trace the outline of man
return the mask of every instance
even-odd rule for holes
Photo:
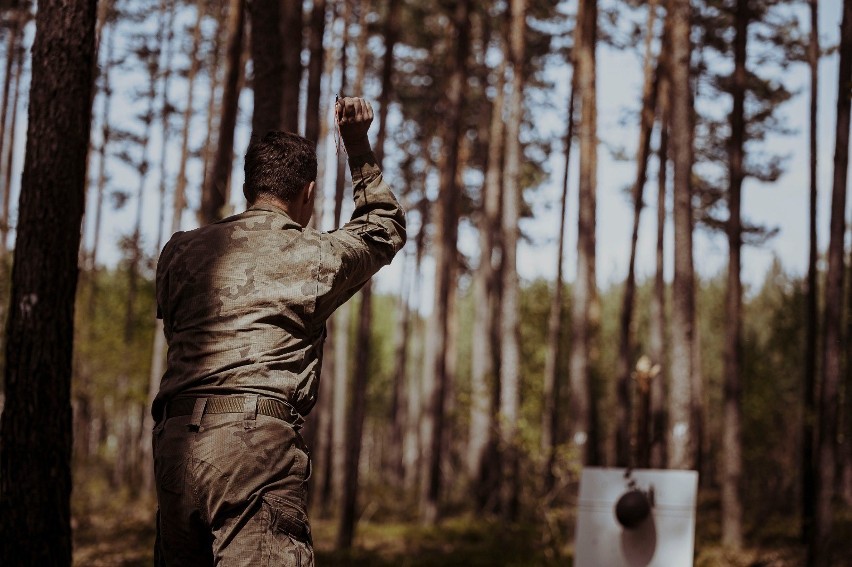
[[[153,407],[155,473],[159,506],[157,562],[168,565],[240,565],[313,566],[312,540],[306,512],[306,485],[310,472],[310,459],[298,430],[317,399],[326,319],[399,251],[405,242],[405,214],[382,177],[366,137],[374,114],[369,103],[359,98],[343,98],[336,107],[336,120],[348,155],[354,189],[355,209],[351,220],[341,229],[327,233],[306,228],[313,212],[317,163],[313,144],[292,133],[272,132],[251,144],[246,156],[244,192],[250,206],[245,212],[190,232],[176,233],[164,247],[157,268],[157,301],[169,347],[167,369]]]

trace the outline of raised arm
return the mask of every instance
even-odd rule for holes
[[[367,134],[373,118],[372,106],[362,98],[344,98],[337,102],[335,114],[340,133],[348,155],[353,184],[355,207],[351,219],[342,227],[323,236],[321,279],[332,282],[328,292],[319,298],[317,309],[320,317],[326,317],[355,293],[383,266],[388,264],[405,243],[406,237],[404,212],[384,179],[371,148]]]

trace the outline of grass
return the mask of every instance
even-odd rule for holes
[[[313,522],[317,566],[361,567],[502,566],[506,567],[572,565],[573,514],[566,510],[548,518],[546,522],[531,522],[509,525],[492,518],[483,518],[465,514],[446,519],[434,527],[398,521],[388,522],[370,521],[359,524],[353,550],[335,551],[336,522],[317,518]],[[76,502],[74,521],[74,565],[96,567],[151,566],[154,536],[153,501],[143,501],[130,505],[124,494],[111,497],[91,498],[84,503]],[[749,546],[737,552],[723,549],[718,542],[720,532],[718,498],[712,495],[701,498],[698,514],[695,567],[797,567],[805,565],[805,550],[797,539],[798,523],[796,518],[767,518],[765,522],[751,526],[746,535]],[[839,509],[834,523],[835,567],[852,567],[852,508]]]

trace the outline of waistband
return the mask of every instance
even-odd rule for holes
[[[305,419],[291,406],[285,402],[272,398],[260,397],[257,401],[257,413],[282,420],[290,424],[296,429],[300,429]],[[244,413],[245,405],[245,396],[213,396],[206,398],[203,413],[208,414],[233,413]],[[192,415],[195,407],[196,400],[203,397],[180,397],[170,401],[166,406],[165,419],[178,416]]]

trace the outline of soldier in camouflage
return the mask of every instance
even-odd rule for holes
[[[326,319],[401,249],[406,239],[404,212],[384,180],[366,136],[374,114],[369,103],[359,98],[343,98],[336,107],[336,120],[348,155],[354,190],[355,209],[350,221],[340,229],[325,233],[307,227],[313,211],[317,162],[314,144],[292,133],[272,132],[251,144],[246,156],[244,193],[250,205],[247,211],[193,231],[176,233],[164,247],[157,268],[157,305],[169,346],[167,370],[152,409],[156,424],[153,434],[156,482],[159,508],[156,559],[159,565],[242,565],[313,566],[312,537],[306,511],[306,489],[311,463],[298,429],[317,401]]]

